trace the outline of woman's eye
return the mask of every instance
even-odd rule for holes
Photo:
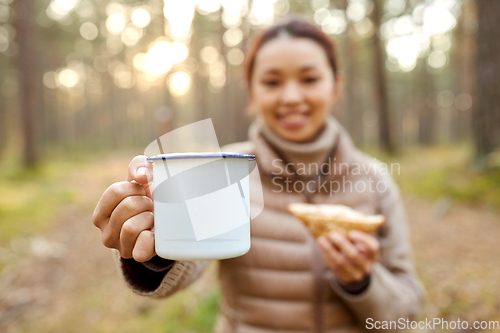
[[[276,86],[280,83],[276,80],[270,80],[262,82],[264,83],[264,85],[272,87]]]
[[[310,78],[305,78],[303,81],[306,83],[313,83],[318,81],[319,80],[315,77],[308,77]]]

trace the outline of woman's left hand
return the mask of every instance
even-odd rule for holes
[[[359,282],[372,272],[373,264],[379,260],[380,256],[380,242],[374,237],[360,231],[353,230],[349,232],[348,237],[336,232],[331,232],[327,237],[321,236],[317,239],[323,258],[329,267],[335,274],[340,283],[346,285]]]

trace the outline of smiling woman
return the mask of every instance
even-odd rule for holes
[[[256,56],[256,63],[250,84],[252,93],[252,105],[257,108],[266,122],[277,134],[290,141],[303,142],[312,140],[325,125],[325,118],[337,97],[338,89],[334,76],[325,53],[319,44],[312,40],[304,38],[294,38],[286,34],[282,34],[277,38],[271,41],[262,47]]]
[[[221,309],[214,328],[215,333],[258,333],[284,331],[303,333],[363,332],[368,320],[387,321],[403,318],[414,320],[422,307],[423,291],[412,263],[405,216],[398,190],[391,176],[355,147],[343,127],[329,114],[341,91],[342,77],[338,71],[334,44],[320,29],[305,21],[293,19],[263,31],[254,41],[246,58],[245,75],[250,101],[249,107],[258,117],[249,129],[249,141],[232,144],[221,149],[226,152],[249,153],[255,155],[260,176],[250,179],[250,188],[261,185],[265,199],[263,211],[251,223],[251,247],[248,253],[235,258],[220,260]],[[206,260],[167,260],[156,255],[153,225],[164,222],[156,217],[146,174],[153,173],[144,156],[135,156],[130,165],[127,181],[113,184],[106,190],[94,213],[94,224],[103,232],[103,243],[108,247],[116,249],[117,261],[126,282],[135,292],[146,296],[167,297],[186,287],[199,278],[208,265]],[[367,215],[384,215],[386,222],[374,233],[354,231],[347,234],[332,233],[315,238],[286,208],[293,203],[324,204],[341,204]],[[186,75],[178,73],[169,80],[171,86],[181,91],[191,84]],[[208,63],[216,61],[217,50],[206,46],[202,51],[202,59]],[[260,203],[258,198],[250,196],[252,209]],[[216,79],[224,82],[225,76]]]
[[[262,33],[256,39],[248,54],[245,66],[245,72],[251,96],[250,108],[258,111],[270,128],[282,137],[290,141],[299,142],[311,141],[320,131],[324,127],[326,116],[337,99],[342,83],[342,76],[336,72],[337,68],[337,61],[334,50],[333,45],[325,34],[316,34],[311,25],[289,24],[288,29],[277,26]]]

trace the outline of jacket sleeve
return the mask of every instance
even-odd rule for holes
[[[381,248],[381,261],[374,264],[369,285],[362,293],[354,295],[350,294],[341,288],[335,278],[330,278],[331,286],[353,312],[363,326],[375,321],[397,321],[401,318],[412,320],[417,319],[421,311],[425,296],[425,291],[416,273],[413,263],[406,215],[397,185],[390,176],[381,178],[388,186],[384,193],[379,193],[379,209],[381,214],[385,215],[386,221],[379,231],[377,235]]]
[[[173,261],[164,267],[154,267],[154,265],[147,265],[127,259],[121,258],[118,251],[114,249],[115,260],[117,264],[120,275],[127,285],[134,292],[140,295],[160,298],[170,296],[176,292],[186,288],[199,278],[208,266],[210,261],[206,260],[194,261]]]

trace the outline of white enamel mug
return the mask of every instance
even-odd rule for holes
[[[232,153],[173,153],[148,157],[147,161],[153,164],[153,189],[154,211],[155,247],[157,255],[163,258],[174,260],[226,259],[241,256],[250,250],[250,195],[249,184],[250,162],[255,160],[255,155]]]

